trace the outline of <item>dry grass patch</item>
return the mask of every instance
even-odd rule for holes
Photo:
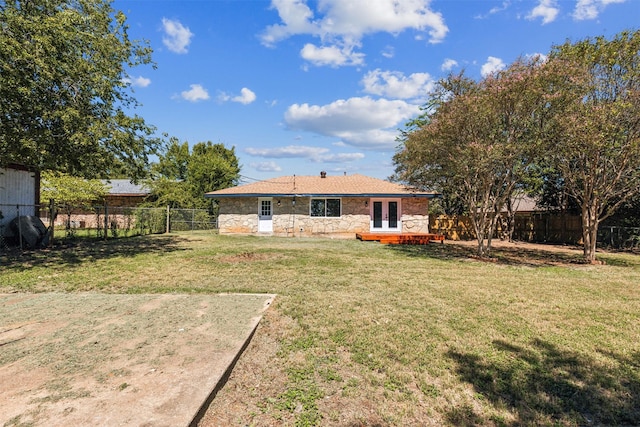
[[[110,241],[76,254],[77,263],[66,263],[66,268],[39,259],[39,253],[11,260],[0,267],[0,289],[37,291],[55,289],[70,291],[81,289],[124,292],[214,292],[231,291],[277,293],[279,297],[226,385],[214,401],[201,425],[568,425],[640,425],[640,330],[637,323],[640,310],[640,257],[627,254],[599,254],[608,265],[594,266],[581,264],[579,250],[523,245],[495,247],[493,263],[472,259],[473,248],[467,245],[390,246],[347,240],[245,237],[187,234],[132,239],[123,256]]]

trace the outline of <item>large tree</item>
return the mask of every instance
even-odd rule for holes
[[[13,162],[25,164],[45,170],[55,170],[79,176],[92,177],[108,174],[113,170],[124,171],[133,179],[144,174],[149,155],[155,152],[158,141],[150,136],[154,130],[141,118],[128,112],[138,105],[132,94],[127,72],[136,65],[151,64],[151,50],[145,42],[132,40],[128,37],[125,14],[113,9],[109,0],[0,0],[0,165]]]
[[[108,186],[98,179],[85,179],[71,176],[63,173],[48,171],[44,171],[41,176],[41,200],[45,201],[54,200],[58,206],[64,210],[67,216],[66,223],[67,234],[71,232],[71,216],[74,209],[81,208],[89,209],[94,203],[102,201],[108,194]]]
[[[571,79],[565,77],[564,86],[558,85],[557,90],[568,93],[572,101],[557,112],[555,124],[548,136],[548,154],[555,170],[559,172],[564,188],[579,204],[582,218],[584,253],[586,261],[594,262],[596,258],[596,242],[599,223],[614,213],[622,205],[640,193],[640,31],[620,33],[610,40],[603,37],[590,38],[574,43],[568,42],[554,48],[550,56],[549,63],[566,76],[570,73]]]
[[[204,201],[204,193],[237,185],[240,177],[240,167],[238,159],[235,153],[235,147],[227,148],[221,143],[215,144],[208,142],[201,142],[193,145],[188,167],[188,180],[191,185],[191,190],[194,198]]]
[[[192,147],[191,152],[187,142],[182,143],[176,138],[171,138],[164,153],[160,153],[158,162],[152,165],[152,172],[153,178],[149,181],[155,206],[170,206],[174,208],[209,208],[210,204],[204,197],[204,193],[236,185],[240,176],[240,166],[233,147],[228,149],[222,144],[214,144],[210,142],[199,142]]]
[[[439,89],[430,103],[435,106],[429,119],[424,126],[409,133],[404,144],[394,158],[397,176],[407,183],[453,193],[463,201],[473,224],[478,243],[478,255],[488,256],[498,216],[525,173],[530,159],[533,155],[547,110],[547,102],[538,81],[541,59],[534,59],[517,61],[506,70],[476,83],[460,75],[451,77],[439,83]]]

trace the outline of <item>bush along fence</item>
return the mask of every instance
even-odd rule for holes
[[[146,207],[111,207],[107,205],[97,206],[78,206],[58,205],[52,202],[46,205],[0,205],[0,242],[3,248],[13,245],[22,247],[24,243],[21,233],[22,222],[14,219],[20,217],[29,217],[32,222],[39,221],[49,235],[46,242],[51,242],[55,239],[66,239],[80,237],[106,239],[151,234],[158,234],[176,231],[217,230],[216,218],[205,209],[182,209]]]

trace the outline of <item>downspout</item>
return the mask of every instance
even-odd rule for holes
[[[427,234],[430,234],[430,220],[429,211],[430,199],[427,198],[427,210],[426,215],[427,221],[426,226],[427,224]]]

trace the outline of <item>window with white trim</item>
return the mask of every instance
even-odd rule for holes
[[[312,198],[310,205],[310,217],[341,217],[341,199],[337,198]]]

